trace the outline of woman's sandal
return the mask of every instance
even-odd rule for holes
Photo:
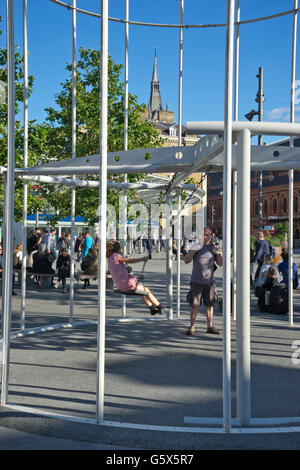
[[[195,328],[194,327],[190,327],[186,332],[186,335],[190,336],[194,335],[195,332]]]
[[[214,327],[208,327],[207,329],[207,333],[219,335],[220,333],[221,332]]]

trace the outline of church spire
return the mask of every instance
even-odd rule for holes
[[[151,83],[150,100],[150,108],[152,115],[152,119],[153,119],[156,113],[162,109],[162,105],[160,93],[160,83],[158,74],[158,70],[156,52],[156,47],[155,49],[154,62],[152,79]]]
[[[154,60],[153,73],[152,78],[152,82],[154,81],[159,83],[158,69],[157,64],[156,47],[154,49],[155,51]]]

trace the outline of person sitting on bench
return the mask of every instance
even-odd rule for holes
[[[81,265],[81,268],[85,274],[94,274],[96,278],[98,274],[98,252],[96,248],[90,247],[87,254],[84,259],[84,260]],[[83,289],[86,289],[90,284],[89,278],[85,278],[84,280],[84,284]]]
[[[23,253],[22,250],[22,243],[19,243],[13,251],[13,268],[16,269],[21,269],[22,263],[22,257]]]
[[[127,269],[126,264],[129,263],[145,262],[149,260],[148,256],[140,258],[131,258],[122,256],[122,248],[120,243],[116,241],[107,242],[106,253],[109,271],[115,284],[120,291],[125,293],[131,291],[138,293],[139,290],[146,292],[146,295],[141,294],[143,301],[150,310],[151,315],[160,314],[164,313],[164,309],[160,303],[147,287],[143,284],[139,282],[137,276],[130,274]]]
[[[55,274],[55,270],[52,267],[52,260],[49,255],[46,251],[46,244],[42,243],[39,246],[38,250],[33,256],[33,272],[35,273],[46,274]],[[40,284],[40,279],[38,276],[35,282],[36,284]],[[52,276],[51,281],[51,285],[53,286],[54,285],[53,278]]]
[[[268,311],[269,303],[269,298],[266,297],[266,293],[268,292],[270,296],[270,292],[272,288],[272,287],[279,284],[278,275],[278,274],[277,270],[275,266],[270,266],[267,271],[265,275],[265,279],[264,283],[260,286],[257,286],[257,295],[258,299],[257,304],[258,306],[261,311]]]

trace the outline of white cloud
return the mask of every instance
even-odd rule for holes
[[[282,121],[289,122],[290,120],[290,107],[286,106],[282,106],[284,107],[278,107],[271,110],[265,110],[263,114],[263,117],[265,121]],[[295,122],[300,122],[300,106],[295,106],[294,110],[295,116]]]

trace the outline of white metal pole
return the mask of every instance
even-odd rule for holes
[[[77,33],[76,22],[76,0],[73,0],[72,21],[72,158],[76,158],[76,119],[77,115],[76,100],[76,40]],[[72,323],[74,316],[74,266],[75,238],[75,221],[76,199],[76,192],[75,187],[76,186],[72,185],[71,196],[71,251],[70,256],[71,260],[70,267],[70,292],[69,299],[70,297],[69,312],[69,322]],[[75,175],[73,175],[72,179],[75,180]]]
[[[182,90],[183,68],[183,22],[184,4],[184,0],[180,0],[180,18],[179,39],[179,91],[178,114],[178,146],[182,146]],[[177,239],[177,318],[181,317],[180,316],[180,300],[181,272],[180,257],[181,235],[181,192],[179,189],[178,193],[177,228],[177,233],[175,238]]]
[[[101,0],[101,32],[100,91],[100,154],[99,209],[99,263],[98,286],[98,318],[97,341],[97,363],[96,418],[97,423],[104,421],[104,390],[105,368],[105,345],[106,291],[106,231],[107,189],[107,112],[108,72],[108,0]]]
[[[237,225],[238,227],[237,220],[237,200],[238,202],[237,193],[237,172],[235,169],[233,172],[232,191],[232,195],[233,199],[232,204],[232,208],[233,212],[232,217],[232,273],[232,293],[231,291],[232,298],[231,302],[232,310],[232,317],[234,321],[236,320],[237,310],[237,298],[236,300],[237,292]]]
[[[237,332],[236,336],[237,344],[236,360],[237,362],[237,415],[241,425],[249,425],[251,416],[250,385],[251,387],[250,370],[251,365],[250,358],[250,292],[249,288],[250,268],[250,194],[250,183],[251,133],[247,130],[243,130],[238,136],[238,160],[237,169],[238,175],[237,182],[238,186],[237,190],[239,195],[238,201],[237,222],[239,229],[239,235],[237,243]]]
[[[169,309],[168,319],[173,319],[173,283],[172,260],[172,230],[171,226],[172,220],[172,194],[169,192],[167,192],[166,199],[166,258],[166,262],[167,284],[167,302]]]
[[[294,179],[294,172],[291,168],[289,171],[289,292],[289,326],[292,327],[293,325],[293,256],[293,218],[294,206],[293,201]],[[290,112],[290,120],[293,124],[295,116],[294,117],[295,111],[295,83],[296,61],[297,27],[297,21],[298,15],[297,11],[298,5],[298,0],[294,0],[294,8],[293,25],[292,48],[291,80]],[[291,137],[290,142],[290,146],[293,147],[294,145],[294,139],[295,138]]]
[[[288,246],[288,251],[289,255],[288,260],[289,258],[288,266],[289,270],[288,274],[289,282],[288,286],[289,308],[289,326],[293,327],[293,201],[294,179],[294,171],[289,169],[289,223]]]
[[[125,0],[125,56],[124,79],[125,84],[124,101],[124,150],[127,151],[128,149],[128,52],[129,30],[129,0]],[[123,212],[122,216],[123,224],[123,255],[126,256],[127,254],[127,207],[128,201],[127,190],[123,190]],[[126,295],[122,295],[122,317],[126,317]],[[124,183],[127,183],[128,179],[126,172],[124,175]]]
[[[23,152],[23,163],[25,169],[28,165],[28,40],[27,17],[27,0],[23,0],[23,52],[24,74],[24,129]],[[23,253],[22,257],[21,274],[21,315],[20,328],[22,332],[25,328],[26,297],[26,276],[27,254],[27,220],[28,198],[28,181],[23,181],[23,216],[22,239],[22,249]]]
[[[224,129],[224,159],[223,196],[224,200],[223,217],[223,238],[224,242],[223,247],[224,258],[223,281],[223,293],[224,297],[223,316],[223,428],[225,432],[230,432],[231,426],[231,331],[230,327],[231,315],[231,294],[231,287],[230,283],[231,279],[231,188],[232,146],[232,111],[233,65],[233,46],[234,24],[234,0],[227,0],[226,35],[225,70]]]
[[[184,0],[180,0],[180,23],[181,27],[179,29],[179,91],[178,114],[178,146],[182,146],[182,89],[183,67],[183,22],[184,4]]]
[[[233,172],[233,201],[232,208],[233,206],[232,243],[232,275],[232,287],[233,285],[232,294],[232,314],[233,320],[236,320],[236,274],[237,252],[236,254],[237,246],[237,172],[235,169]],[[238,94],[239,72],[239,24],[236,24],[235,31],[235,53],[234,88],[234,121],[238,121]],[[236,7],[236,23],[239,23],[240,19],[240,0],[237,0]]]
[[[177,222],[176,226],[177,230],[177,233],[175,238],[177,239],[177,318],[181,317],[180,316],[181,292],[181,272],[180,257],[181,251],[180,253],[181,241],[181,234],[182,230],[181,223],[181,192],[182,191],[178,190],[178,194],[177,215]]]
[[[236,24],[235,31],[235,64],[234,85],[234,120],[237,121],[238,119],[238,99],[239,77],[239,28],[239,24]],[[236,23],[239,23],[240,19],[240,0],[236,0]]]
[[[3,299],[2,304],[3,332],[2,376],[1,391],[1,405],[3,406],[7,403],[8,397],[9,366],[10,360],[10,337],[12,304],[12,257],[13,247],[12,224],[14,216],[14,177],[15,155],[15,85],[14,81],[15,77],[15,59],[14,36],[14,0],[6,0],[7,14],[7,59],[8,89],[7,112],[8,116],[7,151],[7,173],[5,177],[6,182],[5,186],[4,227],[3,235],[4,243],[4,256],[2,286]]]
[[[129,35],[129,0],[125,0],[125,56],[124,79],[125,86],[124,101],[124,150],[127,151],[128,149],[128,57]]]

